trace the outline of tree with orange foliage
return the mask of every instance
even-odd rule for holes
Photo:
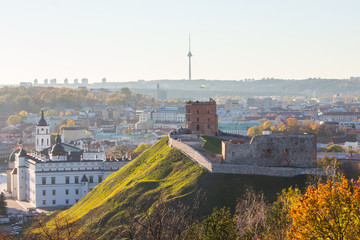
[[[291,239],[360,239],[360,181],[353,185],[348,182],[343,176],[341,181],[335,183],[329,180],[326,184],[319,184],[317,188],[309,186],[305,194],[300,199],[299,204],[290,211],[293,223],[288,236]]]

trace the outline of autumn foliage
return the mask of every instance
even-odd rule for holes
[[[305,194],[300,198],[299,204],[290,211],[293,223],[289,234],[289,238],[294,239],[360,239],[360,188],[358,184],[353,185],[344,178],[342,178],[340,182],[334,183],[329,181],[325,184],[319,184],[317,189],[312,186],[309,186]]]

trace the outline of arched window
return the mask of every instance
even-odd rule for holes
[[[44,139],[41,139],[41,145],[43,145],[44,141]]]
[[[270,149],[266,149],[265,151],[265,155],[270,156],[271,156],[271,150]]]

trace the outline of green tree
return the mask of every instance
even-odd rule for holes
[[[8,125],[15,124],[20,124],[22,122],[22,118],[18,115],[11,115],[10,117],[9,115],[8,121]]]
[[[236,222],[229,209],[224,207],[219,210],[215,208],[212,214],[204,220],[201,224],[197,224],[193,225],[188,228],[187,233],[185,233],[186,239],[190,239],[213,240],[236,240]]]
[[[332,145],[327,148],[327,152],[343,152],[344,150],[340,145],[334,144]]]
[[[290,214],[290,210],[296,206],[299,202],[301,195],[302,197],[301,191],[297,188],[293,188],[291,187],[287,189],[283,189],[281,193],[278,196],[277,201],[273,203],[271,207],[268,211],[266,219],[267,231],[267,238],[269,239],[280,240],[287,239],[287,233],[290,229],[292,224],[292,219]]]
[[[48,110],[44,112],[44,116],[46,117],[50,117],[57,116],[58,115],[56,111],[54,110]]]
[[[131,95],[131,90],[128,88],[121,88],[120,90],[120,94],[122,94],[126,95],[126,97],[132,96]]]
[[[1,192],[0,197],[0,215],[7,215],[7,210],[6,206],[7,204],[5,200],[5,196],[3,192]]]

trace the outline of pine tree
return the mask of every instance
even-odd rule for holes
[[[0,215],[6,215],[7,213],[5,198],[5,196],[3,192],[0,194]]]

